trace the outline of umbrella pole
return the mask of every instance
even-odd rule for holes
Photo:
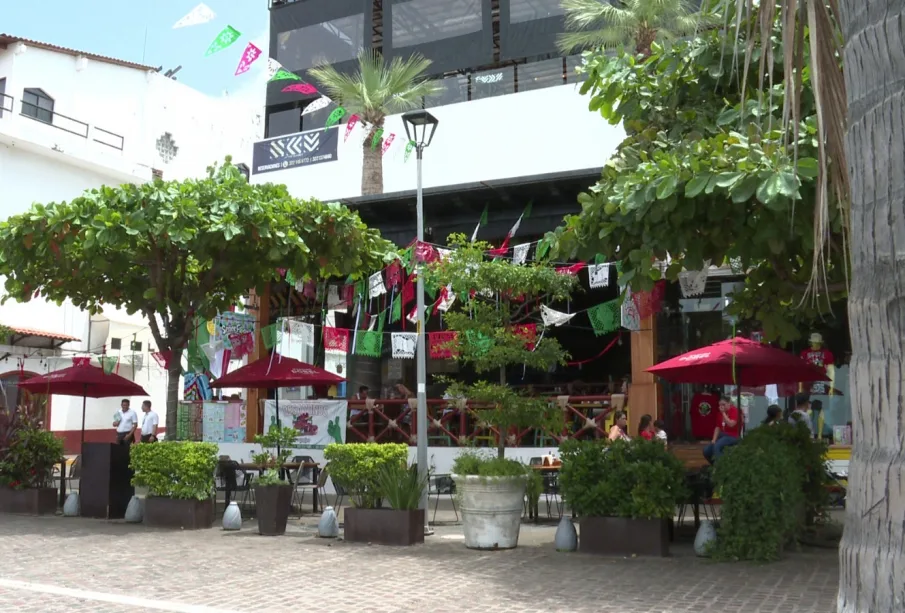
[[[279,408],[279,388],[275,388],[275,400],[276,422],[277,428],[281,430],[281,424]],[[280,452],[279,437],[277,439],[277,456],[279,457]]]
[[[80,439],[80,454],[84,445],[85,439],[85,429],[86,407],[87,385],[83,385],[83,399],[82,414]]]

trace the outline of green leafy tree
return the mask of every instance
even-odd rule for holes
[[[517,265],[505,258],[486,260],[485,252],[493,247],[485,242],[471,243],[461,234],[450,236],[449,243],[453,249],[449,257],[429,265],[425,270],[425,282],[431,286],[450,287],[458,298],[451,309],[443,316],[449,330],[457,332],[457,339],[451,346],[460,362],[471,366],[478,374],[498,372],[498,383],[482,380],[473,384],[451,383],[448,393],[454,397],[464,397],[486,407],[476,411],[480,421],[496,428],[499,433],[498,455],[502,458],[510,429],[532,427],[556,431],[562,428],[563,418],[561,410],[552,408],[546,400],[516,391],[507,385],[507,367],[517,366],[543,370],[565,361],[567,354],[552,334],[526,341],[526,334],[518,326],[536,322],[539,318],[538,305],[544,301],[566,301],[576,286],[576,277],[557,273],[552,267],[533,264]]]
[[[365,49],[358,56],[359,65],[357,73],[351,75],[340,72],[330,65],[315,67],[308,72],[328,95],[350,113],[359,114],[368,133],[363,145],[362,195],[383,193],[383,172],[381,147],[384,122],[387,115],[422,107],[424,98],[440,92],[443,87],[434,81],[425,80],[425,72],[432,62],[417,53],[386,62],[381,54],[375,50]]]
[[[196,318],[210,319],[232,306],[239,297],[278,278],[277,266],[289,269],[299,278],[356,277],[382,266],[382,254],[393,247],[362,222],[357,214],[338,204],[296,200],[283,185],[250,185],[228,159],[224,165],[210,168],[206,178],[98,188],[68,202],[34,205],[29,211],[0,223],[0,275],[5,275],[6,297],[25,302],[39,295],[61,304],[65,299],[94,314],[106,305],[125,308],[130,313],[141,312],[147,319],[159,351],[170,351],[166,428],[175,433],[181,355],[194,331]]]
[[[745,42],[723,41],[719,32],[709,32],[666,48],[654,43],[651,55],[643,61],[626,52],[612,58],[599,53],[589,58],[583,92],[589,95],[589,108],[613,124],[622,123],[628,135],[604,169],[598,183],[579,196],[582,209],[549,237],[560,257],[590,258],[599,253],[622,263],[622,282],[644,290],[662,276],[674,281],[682,270],[701,270],[708,262],[717,265],[732,261],[747,274],[745,289],[734,294],[730,310],[744,318],[760,321],[767,337],[786,341],[797,338],[808,323],[829,313],[829,303],[845,296],[844,215],[840,208],[834,207],[825,227],[828,249],[825,282],[814,294],[814,299],[802,302],[812,275],[811,255],[817,234],[814,223],[819,157],[814,99],[806,93],[800,101],[801,121],[788,132],[781,130],[785,89],[780,83],[767,90],[756,89],[756,67],[749,66],[750,79],[733,71],[733,54],[743,54]],[[778,48],[773,56],[778,73],[784,68]],[[802,78],[806,87],[810,78],[806,73]]]
[[[564,53],[570,53],[577,49],[608,49],[622,47],[632,48],[635,54],[650,56],[652,44],[656,41],[674,40],[678,37],[690,35],[702,27],[714,24],[716,20],[713,14],[707,11],[695,11],[687,0],[562,0],[566,26],[571,31],[560,35],[559,46]]]

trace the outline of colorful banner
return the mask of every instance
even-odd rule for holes
[[[256,321],[254,315],[239,313],[227,312],[219,314],[215,319],[215,325],[218,333],[218,337],[223,341],[225,348],[233,349],[229,338],[246,333],[254,334]]]
[[[212,402],[204,402],[202,410],[202,441],[207,442],[223,442],[225,437],[225,413],[226,405],[222,403]]]
[[[250,69],[251,64],[261,56],[262,52],[259,48],[252,43],[248,43],[236,70],[235,77],[246,72]]]
[[[207,57],[225,49],[237,41],[241,35],[240,32],[231,26],[226,26],[209,46],[204,56]]]
[[[224,437],[223,442],[244,442],[246,437],[247,423],[247,412],[246,405],[241,402],[231,402],[226,405],[224,425]]]
[[[300,434],[292,448],[301,449],[322,449],[332,443],[344,443],[348,418],[348,403],[344,400],[281,400],[279,404],[279,423],[284,427],[294,427]],[[277,424],[277,405],[275,400],[266,400],[264,404],[264,416],[266,429]]]
[[[206,4],[200,3],[191,11],[175,23],[172,27],[174,29],[198,25],[212,21],[216,16],[213,10],[209,8]]]

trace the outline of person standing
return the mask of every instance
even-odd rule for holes
[[[134,441],[134,434],[138,424],[138,418],[136,412],[130,408],[130,399],[123,399],[121,402],[121,409],[116,413],[113,424],[116,429],[116,443],[122,445],[131,445]]]
[[[715,428],[711,443],[704,448],[703,453],[706,460],[712,465],[716,462],[725,449],[738,443],[742,424],[738,408],[731,404],[731,399],[724,394],[719,401],[720,425]]]
[[[796,409],[791,413],[788,422],[792,424],[802,423],[806,425],[812,438],[814,437],[814,429],[810,411],[811,405],[809,393],[801,393],[796,396]]]
[[[152,403],[147,400],[142,402],[142,411],[144,415],[141,428],[141,443],[157,442],[157,434],[159,423],[159,416],[151,409]]]

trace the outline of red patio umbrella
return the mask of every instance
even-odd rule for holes
[[[211,387],[236,387],[277,389],[283,387],[294,387],[332,385],[344,382],[344,378],[318,367],[287,357],[272,352],[271,355],[261,358],[223,376],[211,383]],[[277,426],[281,427],[279,411],[279,394],[276,390],[275,398]]]
[[[20,382],[17,387],[26,389],[34,393],[42,393],[83,397],[81,433],[81,443],[84,444],[86,397],[99,398],[122,396],[148,396],[147,392],[139,385],[118,375],[104,372],[103,369],[86,364],[79,364]]]
[[[732,384],[749,387],[773,384],[822,381],[827,380],[825,369],[810,364],[797,356],[761,343],[740,337],[736,337],[676,356],[646,370],[672,382],[691,383]]]

